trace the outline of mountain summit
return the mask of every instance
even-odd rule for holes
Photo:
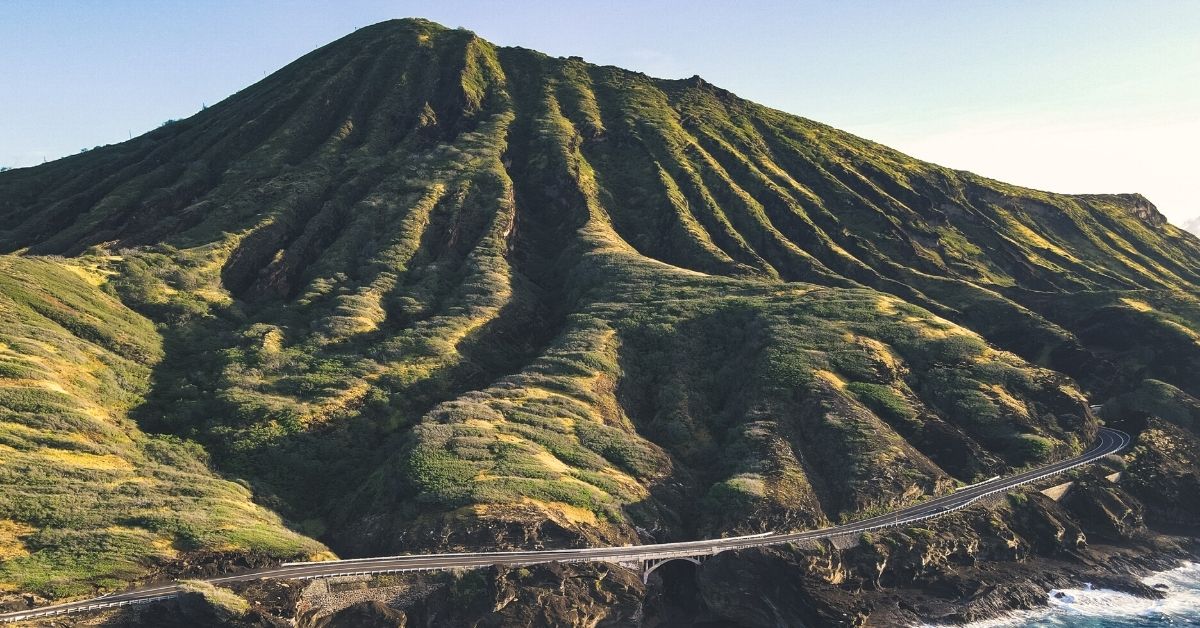
[[[0,251],[28,280],[0,286],[73,348],[63,373],[86,368],[127,391],[119,404],[93,386],[78,393],[110,414],[56,424],[27,395],[57,393],[27,354],[47,340],[35,325],[6,328],[0,345],[24,396],[4,388],[1,447],[29,453],[29,473],[2,476],[0,575],[17,590],[56,594],[43,585],[47,571],[70,592],[137,579],[199,556],[297,556],[331,550],[347,557],[438,550],[637,543],[813,527],[894,508],[1017,468],[1073,455],[1091,443],[1098,423],[1088,404],[1117,399],[1147,416],[1161,399],[1193,409],[1200,394],[1200,240],[1170,224],[1141,195],[1060,195],[1025,189],[920,161],[827,126],[748,102],[699,78],[671,81],[491,43],[420,19],[378,23],[317,50],[218,104],[124,143],[0,175]],[[238,521],[193,520],[167,486],[124,501],[106,477],[77,474],[78,455],[141,471],[151,449],[155,465],[184,465],[263,523],[251,533],[228,534]],[[1148,470],[1130,481],[1152,517],[1169,522],[1189,516],[1153,478],[1160,450],[1146,445],[1133,461]],[[20,490],[38,478],[71,478],[106,514],[74,521],[59,498]],[[29,290],[48,272],[91,308],[86,316],[60,316],[62,294]],[[66,530],[87,535],[87,557],[66,574],[53,557]],[[1185,428],[1142,422],[1177,442],[1197,443]],[[1035,531],[1008,531],[1016,548],[1041,543]],[[1175,482],[1197,482],[1195,466],[1172,471]]]

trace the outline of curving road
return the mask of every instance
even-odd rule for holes
[[[617,547],[524,551],[408,555],[331,561],[293,563],[208,579],[208,583],[219,584],[266,579],[305,579],[411,571],[485,567],[497,564],[524,565],[551,562],[599,562],[636,563],[674,558],[697,558],[729,550],[849,536],[873,530],[907,525],[964,508],[984,498],[1082,466],[1127,447],[1131,441],[1129,434],[1108,428],[1100,428],[1096,444],[1081,455],[1020,473],[961,488],[956,492],[882,515],[838,526],[792,533],[771,533],[686,542]],[[143,603],[174,597],[181,590],[175,583],[168,583],[111,594],[86,600],[22,611],[0,614],[0,623]]]

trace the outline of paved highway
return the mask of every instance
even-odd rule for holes
[[[964,508],[979,500],[1089,463],[1127,447],[1131,440],[1130,435],[1108,428],[1100,428],[1096,444],[1079,456],[1016,474],[961,488],[956,492],[882,515],[834,527],[791,533],[773,533],[685,542],[616,547],[550,550],[409,555],[316,562],[286,563],[279,566],[208,579],[209,583],[217,585],[261,579],[308,579],[352,575],[485,567],[497,564],[524,565],[551,562],[598,562],[636,563],[674,558],[698,558],[729,550],[849,536],[873,530],[907,525]],[[1,614],[0,623],[149,602],[174,597],[180,590],[175,583],[165,583],[76,602]]]

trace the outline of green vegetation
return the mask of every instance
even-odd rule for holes
[[[250,610],[250,603],[232,591],[200,580],[181,580],[179,584],[183,592],[202,596],[205,601],[210,605],[217,614],[218,618],[226,620],[245,616]]]
[[[278,556],[321,553],[322,544],[285,528],[279,516],[347,556],[491,545],[626,543],[814,526],[890,511],[969,481],[1079,452],[1096,429],[1085,397],[1174,395],[1172,421],[1185,426],[1200,367],[1200,241],[1169,225],[1139,196],[1062,196],[1019,188],[916,160],[826,126],[749,103],[696,78],[676,82],[487,43],[468,32],[405,19],[362,29],[214,106],[125,143],[0,175],[0,335],[0,581],[9,588],[67,595],[130,581],[186,551],[251,550]]]
[[[174,436],[146,436],[124,417],[127,409],[139,403],[149,384],[150,365],[163,354],[154,326],[93,285],[103,277],[93,269],[59,260],[5,256],[0,262],[0,466],[0,586],[54,596],[77,595],[99,589],[115,590],[147,574],[149,569],[189,550],[252,550],[284,557],[314,555],[324,548],[285,529],[276,516],[252,503],[249,490],[211,474],[201,447]]]

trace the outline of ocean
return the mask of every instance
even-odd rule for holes
[[[1166,585],[1167,598],[1160,600],[1150,600],[1115,591],[1094,588],[1085,584],[1080,588],[1054,590],[1050,592],[1049,604],[1046,608],[1015,613],[998,619],[968,624],[968,628],[1013,628],[1022,627],[1091,628],[1200,627],[1200,563],[1190,563],[1179,568],[1151,575],[1143,579],[1148,585]]]

